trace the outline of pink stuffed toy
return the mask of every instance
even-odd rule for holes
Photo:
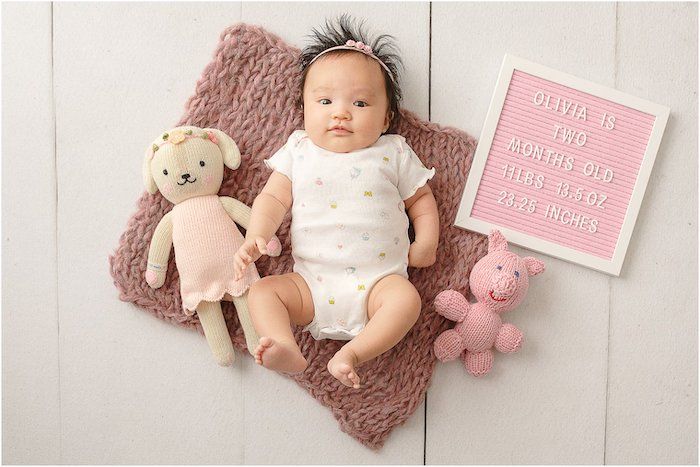
[[[447,290],[438,294],[435,300],[435,307],[438,314],[458,323],[455,327],[442,333],[434,343],[434,352],[440,361],[450,361],[462,356],[467,371],[477,377],[485,375],[491,370],[494,358],[491,348],[494,347],[501,352],[508,353],[519,351],[523,337],[522,332],[512,324],[503,323],[500,315],[517,307],[525,297],[529,286],[529,276],[540,274],[544,271],[544,263],[532,257],[521,257],[509,251],[507,241],[498,230],[493,230],[489,236],[488,254],[476,263],[470,275],[470,290],[479,302],[470,304],[462,294],[453,290]]]

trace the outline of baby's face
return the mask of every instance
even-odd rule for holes
[[[390,123],[389,104],[385,88],[384,78],[380,65],[374,60],[361,53],[352,52],[338,56],[320,57],[308,70],[303,92],[305,130],[313,143],[322,148],[333,152],[344,153],[368,147],[375,143],[388,128]]]

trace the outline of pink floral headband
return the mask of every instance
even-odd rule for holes
[[[151,159],[159,149],[169,143],[176,145],[182,143],[187,139],[200,138],[210,141],[215,144],[218,144],[218,140],[213,132],[205,132],[201,134],[196,134],[190,129],[186,130],[176,130],[169,133],[165,132],[162,136],[163,142],[159,145],[155,143],[152,146],[150,155]]]
[[[377,61],[388,74],[392,81],[394,81],[393,75],[389,68],[374,54],[372,48],[368,45],[361,42],[357,42],[353,40],[348,40],[345,45],[336,46],[326,49],[317,55],[309,62],[309,66],[321,56],[329,52],[337,50],[348,50],[361,52]]]

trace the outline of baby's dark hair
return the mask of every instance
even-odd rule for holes
[[[399,104],[402,98],[402,93],[399,84],[399,74],[403,64],[392,36],[384,34],[373,39],[367,35],[363,28],[365,21],[358,22],[345,13],[333,21],[326,20],[325,27],[318,29],[314,28],[309,36],[312,42],[303,49],[300,57],[301,73],[298,102],[299,106],[303,108],[303,90],[309,68],[313,59],[324,51],[332,47],[345,45],[348,40],[359,42],[369,45],[372,49],[372,53],[389,69],[391,76],[382,66],[381,69],[384,77],[386,93],[389,100],[389,107],[391,119],[387,132],[393,132],[400,118],[399,111]],[[354,53],[358,52],[346,50],[338,50],[327,53],[327,55]]]

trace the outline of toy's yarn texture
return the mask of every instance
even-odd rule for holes
[[[330,408],[343,430],[374,450],[380,448],[392,429],[406,420],[422,402],[434,367],[433,340],[451,324],[435,312],[432,303],[438,292],[445,289],[466,291],[470,269],[487,250],[487,238],[452,226],[471,164],[476,141],[463,132],[422,121],[414,114],[402,110],[402,119],[397,132],[405,137],[427,167],[436,167],[437,174],[430,183],[439,207],[441,230],[437,264],[427,269],[409,269],[410,279],[421,294],[423,307],[419,320],[405,338],[393,349],[360,367],[362,389],[356,390],[344,386],[328,373],[326,364],[344,342],[327,340],[317,341],[298,327],[295,336],[310,366],[293,379],[322,404]],[[292,131],[303,128],[303,113],[295,104],[299,74],[298,58],[301,52],[259,27],[238,24],[224,30],[213,60],[205,69],[179,123],[221,129],[235,140],[242,154],[242,163],[237,171],[226,171],[220,194],[233,197],[250,206],[271,173],[262,162],[283,145]],[[133,302],[161,319],[201,331],[197,316],[188,317],[182,311],[177,270],[171,255],[164,287],[152,290],[145,281],[148,248],[154,229],[171,204],[158,193],[152,197],[146,193],[138,200],[138,210],[131,218],[115,253],[110,259],[112,274],[122,300]],[[289,232],[290,219],[288,215],[277,233],[284,246],[280,258],[263,257],[256,264],[261,276],[290,272],[292,268]],[[245,340],[232,304],[223,302],[223,310],[235,346],[245,352]],[[133,157],[134,165],[140,162],[140,154]],[[208,356],[203,353],[204,365]]]

